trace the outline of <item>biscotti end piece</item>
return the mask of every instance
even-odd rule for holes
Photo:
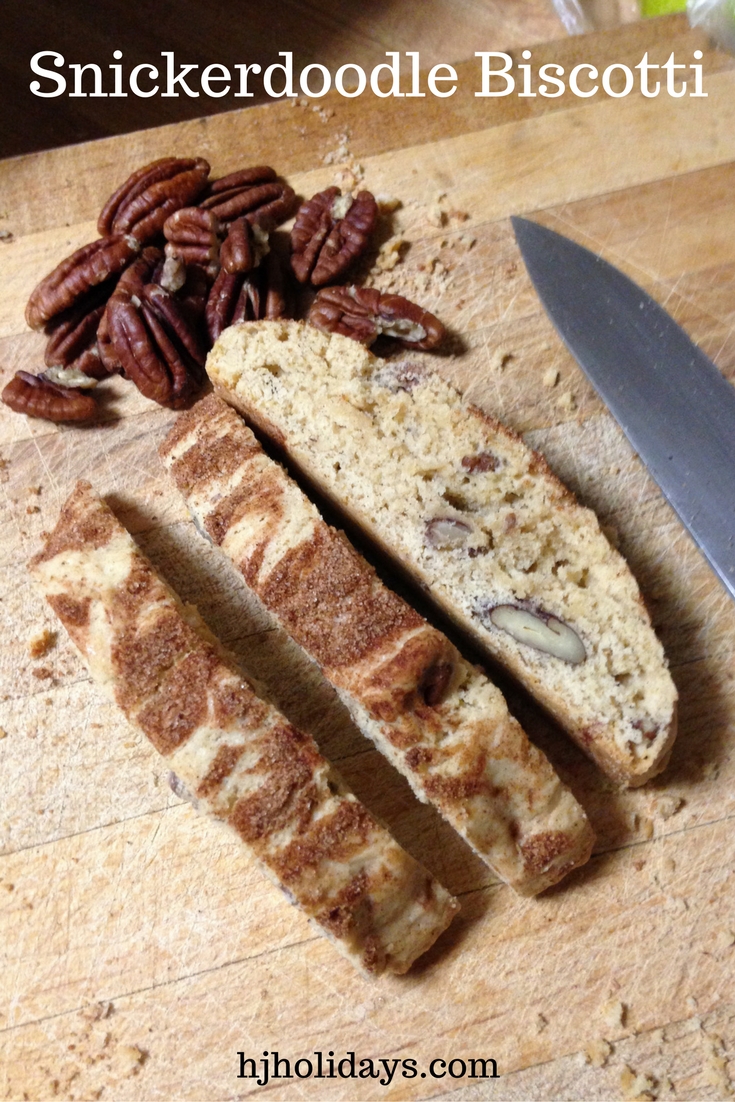
[[[257,858],[266,873],[332,942],[365,973],[405,972],[447,927],[459,907],[455,899],[391,837],[344,785],[309,737],[292,726],[238,669],[234,659],[221,648],[192,606],[184,606],[158,575],[112,512],[86,482],[80,482],[62,509],[58,523],[29,569],[79,650],[95,680],[112,696],[130,722],[146,735],[203,809],[226,822]]]
[[[520,680],[613,780],[635,787],[665,768],[676,732],[676,691],[636,583],[623,558],[608,544],[592,511],[580,506],[543,460],[514,433],[469,405],[437,374],[416,361],[382,361],[351,339],[323,333],[302,323],[283,321],[234,326],[223,333],[209,356],[207,369],[218,393],[250,419],[345,515],[406,568],[453,620]]]
[[[595,839],[584,811],[510,713],[500,692],[480,671],[464,660],[447,638],[386,586],[344,535],[326,524],[313,504],[283,467],[267,456],[237,413],[215,396],[209,396],[179,417],[159,451],[199,529],[232,560],[250,588],[331,681],[359,728],[408,780],[419,799],[433,804],[498,876],[523,895],[536,895],[588,859]]]

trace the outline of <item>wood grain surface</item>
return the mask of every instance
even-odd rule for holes
[[[195,532],[155,453],[173,416],[114,379],[100,424],[85,429],[34,422],[0,408],[0,523],[3,582],[0,594],[0,1098],[231,1099],[261,1093],[275,1099],[509,1099],[725,1098],[735,1081],[735,670],[735,609],[558,339],[531,289],[509,229],[510,213],[530,214],[599,251],[646,287],[735,381],[735,65],[674,19],[534,49],[538,59],[615,61],[705,49],[707,99],[481,100],[471,96],[477,67],[460,67],[464,90],[449,102],[322,100],[323,116],[304,106],[268,106],[0,163],[3,222],[14,238],[0,245],[0,385],[17,369],[40,367],[43,339],[24,328],[23,305],[34,283],[60,258],[93,236],[98,207],[131,168],[157,155],[192,151],[210,158],[216,175],[248,162],[273,162],[302,195],[350,174],[403,203],[380,227],[380,241],[403,240],[401,263],[373,278],[419,299],[451,328],[450,352],[432,361],[480,404],[523,433],[605,524],[633,566],[664,642],[681,696],[680,736],[668,771],[641,791],[619,793],[511,686],[510,704],[588,809],[599,843],[589,865],[537,900],[519,899],[490,873],[361,737],[322,678],[251,601],[237,577]],[[408,976],[367,983],[289,906],[227,834],[170,793],[164,763],[101,697],[61,632],[43,657],[31,658],[30,640],[56,623],[30,584],[25,566],[77,476],[102,490],[166,577],[270,688],[281,708],[314,735],[360,797],[463,902],[460,918]],[[433,1058],[494,1057],[498,1080],[434,1079],[276,1081],[263,1088],[238,1077],[237,1054],[277,1050],[293,1059],[321,1050],[367,1058],[414,1058],[424,1072]]]

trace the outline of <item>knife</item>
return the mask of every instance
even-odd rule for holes
[[[615,418],[726,589],[735,600],[735,389],[663,308],[622,272],[589,250],[538,223],[514,216],[512,226],[530,278],[558,333]]]

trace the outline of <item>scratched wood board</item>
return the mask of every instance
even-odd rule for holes
[[[641,791],[617,792],[523,696],[508,686],[512,707],[573,788],[590,815],[599,841],[589,865],[537,900],[522,900],[502,885],[358,733],[320,675],[253,602],[234,573],[194,531],[155,454],[173,416],[114,379],[98,426],[60,428],[0,411],[2,586],[0,605],[0,953],[0,1093],[4,1098],[234,1098],[259,1089],[237,1077],[236,1053],[277,1049],[295,1058],[318,1049],[394,1058],[495,1057],[502,1076],[496,1081],[397,1079],[387,1088],[370,1081],[312,1080],[268,1085],[273,1098],[617,1098],[626,1066],[653,1077],[652,1093],[681,1099],[726,1097],[735,1049],[735,845],[732,827],[735,814],[735,610],[545,318],[514,246],[508,216],[525,212],[603,253],[662,301],[730,378],[735,378],[735,66],[675,19],[535,49],[537,60],[617,61],[705,48],[707,100],[476,101],[474,63],[459,67],[463,90],[449,103],[323,101],[324,117],[304,107],[272,106],[0,163],[1,222],[15,237],[1,246],[0,356],[4,376],[39,365],[44,340],[23,326],[27,293],[53,263],[92,237],[100,203],[129,170],[155,156],[193,151],[208,156],[217,175],[246,162],[273,162],[304,196],[352,170],[375,192],[400,198],[403,206],[381,224],[380,239],[403,238],[403,261],[377,281],[414,294],[450,326],[449,353],[431,360],[477,402],[526,435],[584,502],[594,507],[639,577],[681,693],[680,737],[667,773]],[[314,735],[360,797],[462,901],[460,918],[407,977],[367,982],[267,883],[231,835],[170,793],[165,763],[99,694],[62,632],[48,654],[32,660],[28,641],[55,621],[30,584],[24,565],[80,475],[102,490],[163,573],[271,690],[285,712]],[[579,1053],[603,1036],[613,1046],[605,1067],[586,1064]],[[324,164],[324,156],[341,147],[343,165]],[[540,382],[549,366],[559,371],[556,386]],[[609,1003],[624,1005],[622,1020],[611,1023]]]

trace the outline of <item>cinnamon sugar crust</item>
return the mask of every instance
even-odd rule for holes
[[[94,677],[113,695],[128,720],[147,736],[188,790],[195,793],[202,808],[227,822],[268,873],[356,965],[367,973],[402,972],[439,937],[457,911],[457,903],[390,835],[344,787],[310,737],[294,728],[271,704],[261,698],[189,605],[185,608],[159,576],[106,505],[85,482],[75,488],[43,550],[31,563],[32,572],[60,620],[68,629]],[[227,463],[199,467],[200,471],[227,470]],[[432,902],[426,905],[428,883]]]

